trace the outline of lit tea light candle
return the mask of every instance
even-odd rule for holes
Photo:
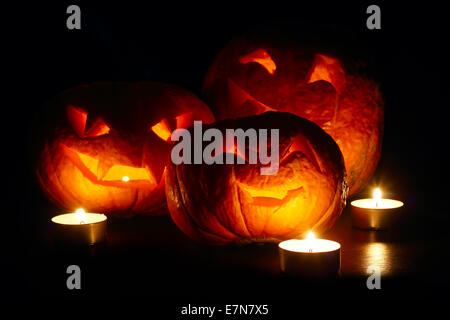
[[[380,188],[375,188],[372,199],[361,199],[352,201],[351,206],[352,222],[355,227],[363,229],[374,229],[372,230],[386,229],[394,226],[398,222],[400,213],[403,206],[403,202],[396,200],[382,198],[382,194]]]
[[[327,278],[337,276],[340,270],[340,244],[334,241],[315,238],[311,231],[304,240],[296,239],[292,239],[284,241],[279,244],[280,264],[282,272],[289,275],[298,276],[305,278]]]
[[[56,216],[51,219],[53,223],[56,238],[60,243],[78,245],[91,245],[96,243],[103,242],[106,238],[106,224],[107,218],[104,214],[94,213],[87,213],[82,209],[77,209],[76,212]]]

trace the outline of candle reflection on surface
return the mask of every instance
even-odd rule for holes
[[[391,253],[389,247],[384,243],[376,242],[374,243],[369,243],[364,247],[363,252],[363,258],[362,256],[363,261],[362,265],[368,266],[378,267],[382,275],[390,275],[392,268]]]

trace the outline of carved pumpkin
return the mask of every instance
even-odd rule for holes
[[[183,164],[176,165],[170,162],[167,168],[166,183],[166,194],[168,206],[172,219],[183,232],[196,241],[212,244],[225,244],[230,242],[265,241],[295,237],[308,230],[323,231],[330,227],[340,214],[345,204],[348,189],[345,182],[345,168],[342,155],[337,145],[332,138],[312,122],[288,113],[270,112],[258,116],[220,121],[205,127],[219,129],[224,135],[227,128],[258,129],[279,128],[279,169],[275,175],[260,175],[261,164],[236,164]],[[248,151],[240,157],[247,157]]]
[[[82,207],[93,212],[129,214],[138,213],[153,213],[165,204],[164,187],[165,166],[169,159],[170,135],[174,129],[190,127],[195,119],[208,123],[214,121],[212,114],[204,103],[186,90],[169,85],[157,83],[102,83],[82,86],[65,91],[51,102],[51,110],[62,111],[61,115],[62,119],[45,143],[37,170],[37,175],[43,190],[53,202],[64,208],[71,210]]]
[[[211,66],[205,79],[203,91],[217,119],[235,118],[262,113],[270,110],[288,112],[310,120],[317,124],[335,139],[343,154],[347,170],[350,194],[354,194],[366,184],[374,172],[380,155],[383,125],[383,102],[377,84],[365,76],[361,64],[349,59],[344,59],[332,52],[318,50],[304,45],[300,46],[290,40],[274,40],[266,36],[248,36],[234,39],[229,45],[222,50]]]

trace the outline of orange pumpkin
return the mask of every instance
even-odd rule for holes
[[[350,194],[354,194],[366,184],[374,172],[380,156],[383,126],[383,101],[377,84],[364,74],[363,64],[350,59],[346,59],[329,50],[318,50],[306,45],[299,45],[293,41],[274,37],[252,35],[235,39],[220,52],[207,73],[203,89],[206,99],[218,119],[235,118],[263,113],[270,110],[288,112],[310,120],[317,124],[335,139],[343,154],[347,170]]]
[[[328,229],[340,214],[345,204],[348,189],[345,180],[345,168],[343,158],[338,146],[330,136],[312,122],[288,113],[270,112],[257,116],[220,121],[207,126],[205,130],[217,127],[225,137],[226,129],[242,128],[244,130],[251,128],[279,129],[279,169],[275,175],[260,175],[261,163],[251,164],[211,164],[183,164],[176,165],[170,162],[167,168],[166,183],[166,194],[168,207],[172,218],[179,228],[193,240],[210,244],[225,244],[230,242],[263,241],[296,237],[309,230],[322,231]]]
[[[158,83],[101,83],[78,87],[65,91],[51,102],[52,111],[65,110],[65,117],[56,126],[52,135],[46,140],[37,169],[37,174],[41,187],[49,198],[58,205],[69,210],[81,207],[93,212],[126,214],[143,213],[155,214],[165,204],[164,187],[165,166],[168,160],[171,132],[177,128],[186,128],[192,125],[194,120],[201,120],[206,123],[214,121],[212,114],[204,103],[188,91],[174,86]]]

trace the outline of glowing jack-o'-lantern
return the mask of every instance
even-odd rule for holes
[[[288,113],[268,112],[262,115],[221,121],[208,125],[205,129],[218,128],[224,136],[227,128],[256,129],[279,129],[279,168],[277,173],[272,175],[261,175],[262,163],[248,164],[248,150],[240,153],[234,149],[235,156],[247,159],[246,164],[178,164],[169,163],[166,175],[166,194],[168,207],[173,220],[182,231],[194,240],[210,244],[225,244],[230,242],[263,241],[296,237],[309,230],[322,231],[328,229],[340,214],[345,204],[348,188],[345,181],[345,168],[343,158],[338,146],[330,136],[312,122]],[[272,140],[268,137],[268,150]]]
[[[289,112],[312,121],[317,124],[335,139],[343,154],[347,170],[350,194],[355,193],[363,187],[374,172],[381,152],[381,144],[383,125],[383,105],[382,98],[376,83],[364,75],[364,71],[361,64],[350,59],[341,58],[333,52],[321,51],[283,39],[274,39],[270,37],[253,35],[235,39],[219,54],[211,66],[206,77],[203,90],[207,100],[218,119],[235,118],[258,114],[268,111],[278,111]]]
[[[192,94],[185,90],[174,86],[157,83],[119,83],[115,84],[100,83],[70,89],[56,97],[50,104],[53,111],[65,110],[64,120],[60,121],[52,134],[45,142],[37,170],[37,175],[44,192],[57,204],[70,210],[81,207],[94,212],[126,214],[143,213],[157,214],[163,211],[157,210],[165,204],[164,187],[164,169],[169,158],[170,142],[170,134],[177,128],[189,128],[195,119],[208,123],[215,121],[207,106]]]

